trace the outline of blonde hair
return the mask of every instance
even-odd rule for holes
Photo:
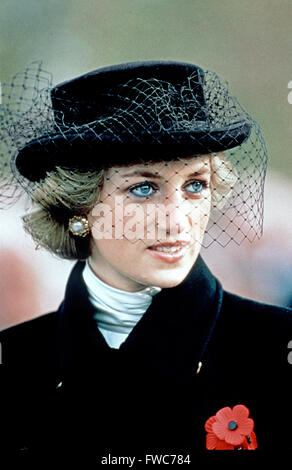
[[[23,217],[24,228],[32,237],[37,244],[37,247],[41,246],[60,257],[66,259],[85,259],[89,257],[91,253],[90,244],[90,234],[83,238],[74,236],[68,229],[68,223],[70,218],[76,215],[86,216],[91,211],[98,201],[101,187],[103,183],[104,174],[104,170],[93,170],[83,171],[75,169],[74,170],[57,167],[54,171],[50,172],[46,178],[38,184],[32,195],[33,202],[41,207]]]
[[[59,257],[70,260],[85,259],[91,255],[91,235],[89,234],[84,238],[72,235],[68,228],[69,219],[75,215],[87,216],[99,201],[100,191],[104,181],[105,170],[92,170],[84,171],[76,169],[67,169],[57,166],[54,171],[50,172],[44,180],[39,183],[32,195],[32,201],[38,205],[38,209],[24,216],[23,221],[25,231],[32,236],[38,247],[43,247]],[[224,154],[211,154],[210,162],[211,168],[211,182],[212,208],[222,209],[233,188],[237,178],[231,164],[226,158]]]
[[[223,153],[213,153],[210,159],[211,175],[211,183],[212,205],[213,209],[221,210],[225,205],[228,199],[231,195],[236,182],[238,178],[236,172],[231,163],[226,157]]]

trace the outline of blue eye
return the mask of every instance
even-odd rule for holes
[[[191,193],[199,193],[203,191],[206,187],[207,185],[205,181],[202,181],[196,180],[186,186],[187,191]]]
[[[131,188],[130,191],[134,196],[141,197],[149,197],[153,195],[156,190],[156,188],[152,185],[148,183],[143,183],[141,184]]]

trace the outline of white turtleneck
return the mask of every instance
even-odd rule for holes
[[[96,310],[94,317],[97,323],[97,326],[104,337],[109,346],[113,348],[118,348],[125,340],[134,327],[152,303],[152,297],[161,291],[161,288],[153,286],[147,287],[142,290],[135,292],[129,292],[117,289],[112,287],[100,280],[92,270],[87,261],[83,273],[83,278],[89,293],[89,299]]]

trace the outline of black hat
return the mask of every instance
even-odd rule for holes
[[[216,74],[205,72],[199,67],[190,63],[161,61],[148,61],[128,63],[102,68],[51,88],[50,93],[52,112],[52,123],[48,131],[44,130],[19,148],[15,160],[15,166],[20,175],[31,181],[38,181],[56,166],[84,168],[135,162],[139,159],[160,160],[197,154],[223,151],[239,146],[248,138],[252,125],[251,119],[220,81]]]

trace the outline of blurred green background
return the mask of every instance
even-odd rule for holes
[[[216,246],[202,252],[208,265],[227,290],[253,299],[281,305],[291,305],[292,228],[291,219],[292,181],[291,148],[292,104],[288,103],[288,83],[292,81],[292,0],[0,0],[0,82],[6,81],[32,61],[42,60],[44,69],[53,73],[54,84],[103,66],[126,61],[149,59],[168,59],[192,62],[214,71],[229,82],[232,91],[243,105],[260,124],[268,147],[270,161],[265,193],[265,226],[263,239],[252,244],[244,243],[239,247],[230,245],[223,250]],[[0,277],[0,328],[55,310],[61,302],[71,263],[54,258],[44,250],[35,251],[34,243],[23,230],[20,218],[24,211],[22,204],[0,213],[0,271],[6,274]]]
[[[288,82],[292,80],[292,47],[291,40],[292,0],[24,0],[1,0],[0,11],[0,82],[5,81],[31,61],[42,59],[44,69],[53,73],[55,83],[102,66],[127,61],[147,59],[170,59],[193,62],[215,71],[229,82],[231,89],[243,105],[261,125],[270,156],[270,167],[292,179],[291,151],[292,105],[288,103]]]

